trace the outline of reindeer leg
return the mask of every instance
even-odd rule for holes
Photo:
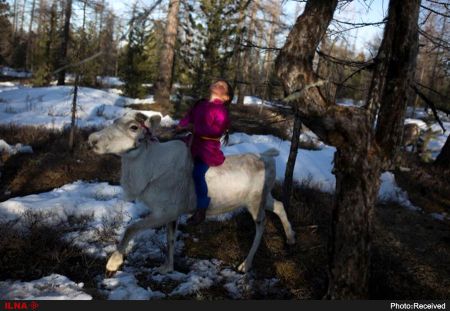
[[[139,221],[127,227],[123,237],[118,246],[116,251],[112,254],[108,260],[106,267],[107,275],[111,275],[115,273],[119,268],[123,264],[125,251],[129,243],[134,236],[141,231],[153,228],[160,227],[168,223],[173,220],[173,216],[169,216],[163,215],[162,217],[156,218],[152,213],[150,215]]]
[[[279,201],[274,199],[270,193],[269,193],[266,204],[265,209],[274,213],[279,217],[281,222],[284,229],[287,240],[287,244],[291,245],[295,244],[295,232],[293,231],[282,202]]]
[[[167,235],[167,250],[165,263],[157,269],[159,273],[164,274],[171,272],[174,270],[174,260],[175,242],[177,223],[177,221],[172,221],[166,225]]]
[[[261,208],[260,210],[259,208],[255,210],[249,209],[255,222],[256,230],[254,240],[251,248],[245,260],[238,266],[238,271],[245,273],[251,269],[254,256],[258,248],[263,234],[265,223],[265,210]]]

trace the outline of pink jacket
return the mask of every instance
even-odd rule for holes
[[[193,139],[191,147],[191,150],[193,158],[198,157],[209,166],[216,166],[220,165],[224,162],[225,158],[220,148],[221,146],[220,139],[221,137],[229,127],[229,118],[227,110],[220,99],[215,99],[211,101],[205,100],[200,102],[193,107],[179,123],[179,126],[185,127],[189,124],[193,124]]]

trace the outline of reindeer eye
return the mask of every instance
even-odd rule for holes
[[[133,126],[130,126],[130,130],[134,132],[136,132],[139,128],[139,127],[135,125],[131,125]]]

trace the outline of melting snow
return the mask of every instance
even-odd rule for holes
[[[15,299],[20,300],[92,300],[91,296],[82,291],[83,283],[76,284],[63,275],[53,274],[52,275],[44,277],[40,279],[29,282],[13,281],[8,281],[0,282],[0,299],[5,300],[11,300]]]

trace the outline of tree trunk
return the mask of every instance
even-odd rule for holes
[[[336,299],[368,298],[368,290],[372,217],[372,211],[379,188],[379,177],[382,162],[394,153],[389,150],[379,151],[373,127],[373,107],[377,107],[376,103],[382,103],[377,132],[384,132],[386,136],[380,139],[380,146],[395,149],[398,142],[396,129],[401,125],[407,99],[408,82],[412,79],[417,51],[417,25],[419,0],[391,0],[389,8],[389,19],[385,31],[385,47],[380,49],[379,67],[375,72],[368,102],[372,103],[365,109],[337,106],[329,99],[319,87],[328,82],[319,80],[313,69],[313,60],[316,49],[330,22],[337,5],[337,0],[309,0],[306,4],[304,12],[297,20],[288,37],[276,61],[276,71],[283,83],[284,89],[297,107],[299,114],[306,126],[315,132],[325,143],[336,146],[334,173],[336,177],[336,189],[332,215],[332,225],[329,242],[329,285],[327,298]],[[385,112],[391,108],[392,117]]]
[[[395,167],[396,157],[400,147],[404,125],[404,121],[407,105],[412,95],[410,86],[414,80],[414,75],[418,50],[418,28],[417,24],[419,11],[420,0],[411,0],[407,1],[391,0],[389,6],[389,17],[386,25],[384,37],[380,51],[388,58],[382,59],[377,59],[377,62],[385,62],[386,66],[385,76],[381,77],[386,81],[380,97],[382,99],[377,121],[376,138],[378,144],[383,152],[381,156],[385,169],[392,169]]]
[[[74,87],[71,114],[71,124],[69,138],[69,147],[70,151],[73,151],[73,148],[75,143],[76,123],[77,104],[78,88],[79,79],[79,75],[77,72],[75,78]]]
[[[277,3],[273,3],[271,10],[272,18],[268,36],[268,44],[270,49],[266,52],[266,55],[263,68],[265,76],[264,82],[268,83],[270,74],[273,69],[272,57],[273,51],[271,48],[275,48],[275,39],[277,30],[279,26],[280,6],[281,5]],[[270,90],[269,86],[267,84],[265,87],[265,95],[266,99],[269,98]]]
[[[450,169],[450,136],[449,136],[446,141],[446,142],[443,147],[435,162],[435,164],[441,167],[446,169]]]
[[[34,19],[35,11],[35,6],[36,0],[33,0],[32,5],[30,16],[30,19],[28,31],[28,35],[26,47],[26,67],[27,69],[31,69],[33,72],[32,63],[33,63],[31,58],[32,58],[33,53],[32,52],[32,37],[33,39],[32,32],[32,27]]]
[[[171,110],[170,99],[170,95],[172,84],[172,76],[174,61],[175,46],[177,37],[178,26],[179,20],[178,15],[180,3],[180,0],[170,0],[166,27],[164,37],[164,46],[161,55],[159,67],[159,75],[155,85],[155,100],[160,104],[170,110]]]
[[[246,84],[250,81],[249,76],[250,62],[252,47],[246,47],[244,53],[242,61],[242,76],[244,81],[240,81],[238,89],[238,93],[237,104],[242,106],[244,103],[244,98],[250,86]],[[246,45],[250,45],[252,41],[255,30],[256,17],[257,9],[259,4],[259,0],[255,0],[252,4],[253,6],[251,12],[248,31],[247,34],[247,40]]]
[[[17,30],[17,23],[18,17],[17,19],[18,13],[18,7],[17,0],[14,0],[13,9],[13,15],[12,13],[13,19],[13,38],[16,34]]]
[[[24,24],[25,18],[26,2],[28,1],[24,0],[23,3],[21,20],[20,33],[23,34],[24,32]]]
[[[68,45],[70,37],[70,23],[72,12],[72,0],[67,0],[65,8],[65,20],[64,25],[63,36],[61,44],[58,66],[62,67],[67,65],[67,53]],[[59,71],[57,85],[65,85],[65,81],[66,69]]]
[[[235,55],[234,53],[233,61],[235,65],[234,74],[233,87],[235,91],[237,84],[243,80],[242,76],[241,65],[242,55],[241,50],[241,46],[243,39],[243,35],[244,33],[243,28],[245,17],[245,13],[242,7],[239,12],[239,17],[237,25],[236,42],[235,40],[234,51]]]
[[[301,132],[301,125],[302,125],[300,117],[296,111],[294,119],[293,132],[291,140],[291,144],[290,151],[288,159],[286,166],[285,176],[283,186],[283,202],[285,209],[289,209],[293,186],[293,175],[299,147],[299,139]]]

